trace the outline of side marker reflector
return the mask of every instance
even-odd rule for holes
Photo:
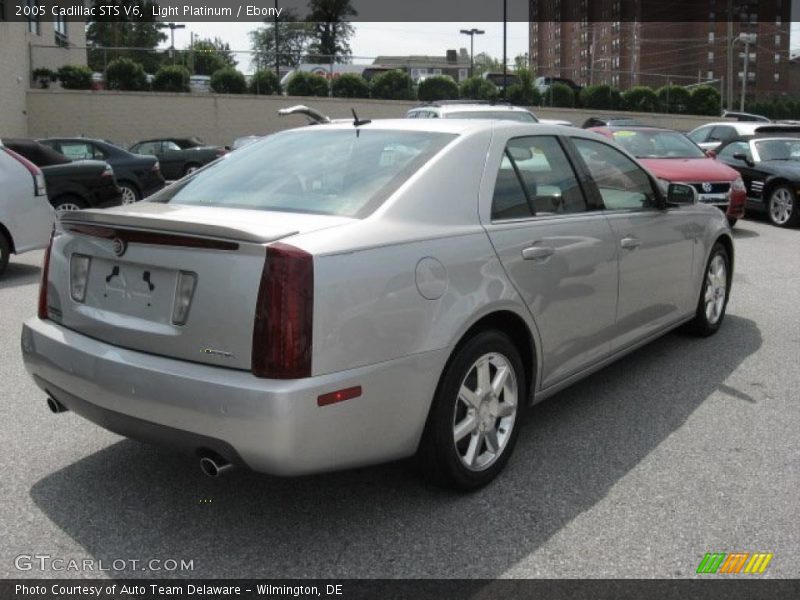
[[[322,407],[351,399],[359,397],[362,395],[362,389],[360,385],[325,394],[318,397],[317,402],[318,406]]]

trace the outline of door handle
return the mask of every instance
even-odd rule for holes
[[[555,249],[549,246],[531,246],[522,250],[522,258],[525,260],[544,260],[551,257],[555,253]]]
[[[629,249],[634,249],[641,245],[641,241],[639,239],[632,236],[628,236],[621,239],[620,244],[622,248]]]

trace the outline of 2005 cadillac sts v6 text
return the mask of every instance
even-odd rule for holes
[[[704,336],[715,332],[723,321],[733,269],[733,244],[725,216],[716,208],[697,204],[694,188],[674,183],[666,190],[628,154],[596,134],[558,126],[487,121],[405,120],[322,124],[275,134],[237,151],[137,205],[63,215],[45,258],[38,316],[25,323],[21,338],[25,364],[55,412],[70,410],[121,435],[191,451],[210,476],[237,465],[272,474],[295,475],[351,467],[417,455],[424,471],[437,482],[467,490],[488,483],[508,462],[526,408],[682,323]]]

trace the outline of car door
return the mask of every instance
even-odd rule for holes
[[[602,141],[573,137],[573,142],[591,178],[590,186],[599,196],[615,236],[618,254],[619,293],[612,350],[619,350],[681,319],[694,307],[692,272],[694,249],[702,229],[691,224],[682,208],[660,208],[655,182],[643,168],[621,151]]]
[[[616,237],[599,208],[588,204],[581,184],[559,138],[552,135],[534,135],[493,141],[482,190],[481,219],[509,278],[529,309],[536,323],[542,357],[540,382],[542,388],[548,387],[604,357],[609,351],[609,337],[614,325],[617,295]]]
[[[172,180],[180,179],[184,174],[184,167],[186,160],[185,152],[174,142],[170,140],[163,140],[160,145],[159,153],[157,154],[161,167],[162,172],[164,175],[165,179]]]

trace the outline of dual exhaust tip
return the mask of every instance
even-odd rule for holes
[[[211,478],[217,478],[225,474],[233,469],[233,464],[218,456],[205,455],[200,460],[200,469],[205,475]],[[48,396],[46,402],[49,409],[53,414],[58,414],[69,411],[69,409],[52,396]]]

